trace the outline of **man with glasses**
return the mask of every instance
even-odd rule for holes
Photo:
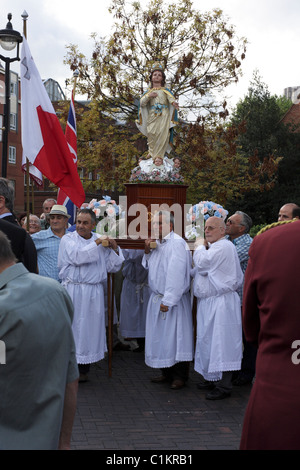
[[[38,266],[40,275],[52,278],[59,281],[58,256],[59,247],[61,239],[67,230],[68,220],[70,217],[65,206],[59,205],[53,205],[49,215],[50,221],[50,227],[37,233],[31,235],[36,247],[38,259]]]
[[[243,280],[243,275],[235,247],[225,236],[225,222],[221,217],[212,216],[205,221],[205,240],[198,239],[193,259],[195,267],[194,294],[197,298],[197,334],[194,369],[202,376],[202,381],[197,385],[199,389],[207,390],[206,399],[219,400],[230,396],[232,387],[232,372],[240,369],[242,356],[242,324],[240,302],[237,290],[241,285]]]
[[[41,221],[38,216],[34,215],[35,214],[30,214],[29,217],[29,229],[28,233],[31,235],[35,234],[33,233],[38,233],[41,229]],[[23,229],[27,230],[27,217],[25,217],[21,226]]]
[[[245,213],[241,211],[237,211],[226,220],[226,234],[229,240],[235,245],[243,274],[245,274],[249,257],[248,252],[253,239],[249,234],[249,232],[252,226],[252,219]],[[243,356],[241,369],[233,381],[234,385],[240,386],[252,383],[255,373],[256,354],[257,352],[256,347],[246,341],[243,334],[243,343],[244,347],[243,352]],[[243,285],[239,288],[238,292],[242,307],[243,291]]]

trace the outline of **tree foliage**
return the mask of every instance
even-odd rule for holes
[[[124,191],[124,183],[128,182],[131,169],[137,164],[138,158],[146,149],[146,138],[139,134],[135,125],[139,98],[149,85],[149,71],[154,62],[160,62],[166,67],[167,86],[171,88],[175,96],[179,97],[181,125],[179,127],[179,141],[183,142],[190,134],[184,135],[188,128],[186,122],[216,115],[227,116],[226,102],[221,109],[214,96],[233,82],[237,82],[241,72],[241,63],[245,56],[247,42],[245,38],[238,38],[233,27],[219,8],[209,12],[200,12],[192,8],[192,0],[184,0],[170,4],[162,0],[151,0],[144,10],[138,2],[133,2],[130,7],[125,0],[114,0],[109,10],[116,20],[110,37],[106,38],[99,37],[96,33],[91,34],[94,42],[91,59],[81,53],[77,45],[71,44],[67,47],[66,63],[79,72],[76,94],[86,95],[90,103],[87,110],[82,114],[78,128],[78,166],[99,172],[98,182],[84,181],[85,190],[104,188]],[[188,155],[182,144],[178,149]]]
[[[69,45],[65,62],[79,71],[78,88],[80,93],[98,101],[104,111],[113,117],[135,119],[137,112],[137,100],[148,86],[150,67],[157,61],[162,63],[166,68],[168,84],[176,97],[181,97],[181,113],[182,117],[192,113],[197,116],[205,111],[215,112],[215,102],[212,98],[213,93],[219,92],[233,82],[237,82],[241,71],[241,61],[245,58],[246,46],[246,39],[236,37],[234,27],[230,25],[220,9],[202,13],[192,8],[192,0],[184,0],[170,4],[160,0],[151,0],[147,7],[143,10],[139,2],[133,2],[130,8],[125,0],[114,0],[109,10],[116,20],[110,38],[99,38],[95,33],[91,35],[94,41],[94,48],[91,59],[86,58],[75,45]]]
[[[230,120],[235,125],[244,124],[245,130],[239,137],[239,142],[242,154],[245,156],[250,155],[256,152],[261,159],[278,151],[280,140],[285,131],[284,127],[281,122],[281,119],[291,105],[290,101],[283,97],[278,97],[275,95],[271,95],[266,84],[262,82],[262,80],[257,71],[255,71],[246,96],[237,105]]]
[[[268,191],[258,191],[255,187],[247,189],[245,193],[230,202],[232,208],[242,210],[249,214],[257,224],[262,223],[270,223],[276,221],[279,208],[286,202],[297,202],[300,198],[300,162],[299,158],[300,146],[299,132],[293,133],[288,127],[283,124],[282,119],[292,104],[290,100],[270,94],[267,85],[263,83],[259,74],[255,72],[247,94],[244,99],[239,102],[232,116],[231,124],[237,126],[244,126],[245,132],[240,134],[237,140],[238,146],[238,156],[246,160],[255,153],[260,162],[276,157],[278,164],[274,171],[273,179],[271,174],[271,185],[267,186]]]
[[[226,207],[232,201],[238,199],[250,191],[262,192],[269,190],[275,185],[280,158],[269,155],[260,160],[257,151],[245,158],[239,154],[239,146],[238,139],[245,131],[244,122],[238,126],[225,124],[220,122],[217,126],[210,127],[206,124],[197,122],[189,125],[185,131],[183,139],[179,143],[180,135],[177,136],[178,146],[178,153],[184,154],[183,165],[183,171],[186,182],[189,186],[188,197],[190,203],[205,199],[213,200]]]
[[[116,191],[124,191],[124,182],[128,182],[131,170],[137,163],[138,159],[137,152],[137,134],[131,123],[119,125],[113,120],[103,114],[96,100],[81,106],[75,101],[77,124],[77,144],[78,168],[84,170],[82,181],[85,191],[93,193],[99,190]],[[61,103],[59,110],[61,122],[64,128],[68,115],[68,105]],[[94,174],[94,179],[89,179],[90,171]]]

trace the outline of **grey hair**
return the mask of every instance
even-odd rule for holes
[[[96,221],[96,215],[94,211],[92,209],[88,208],[83,208],[78,211],[77,216],[80,214],[90,214],[92,222],[93,223],[97,222]]]
[[[12,213],[13,211],[14,191],[14,189],[8,179],[1,177],[0,178],[0,195],[4,197],[5,199],[5,205]]]
[[[30,214],[29,217],[29,223],[32,216],[37,222],[40,227],[41,227],[41,221],[39,217],[33,214]],[[27,216],[24,220],[23,225],[24,223],[24,227],[27,223]]]
[[[1,231],[0,232],[0,265],[4,265],[4,264],[13,262],[17,262],[16,258],[12,250],[10,241],[6,235]]]
[[[43,205],[44,206],[47,202],[52,201],[54,201],[54,204],[57,204],[57,200],[53,198],[48,198],[44,200]]]
[[[174,218],[174,214],[166,210],[161,210],[157,212],[153,215],[163,216],[168,220],[170,221],[170,224],[172,224],[174,230],[174,222],[175,224]]]
[[[245,213],[241,211],[236,211],[235,213],[241,216],[241,225],[245,227],[245,233],[249,233],[250,230],[253,224],[251,217]]]

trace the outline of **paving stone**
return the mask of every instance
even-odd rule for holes
[[[153,452],[170,450],[173,454],[180,451],[189,452],[201,450],[238,450],[244,414],[252,386],[234,387],[230,398],[218,401],[209,401],[205,399],[205,392],[198,390],[196,386],[200,376],[194,371],[191,363],[189,380],[187,386],[179,390],[171,390],[169,384],[154,384],[149,379],[161,372],[145,366],[143,354],[136,354],[129,351],[113,352],[112,364],[112,376],[109,376],[107,358],[91,366],[88,382],[79,385],[76,416],[73,430],[71,448],[75,450],[104,450],[112,455],[117,451]]]

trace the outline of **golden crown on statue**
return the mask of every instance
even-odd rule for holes
[[[164,67],[161,63],[157,62],[153,64],[151,68],[151,72],[156,71],[154,70],[159,70],[163,72],[164,71]]]

